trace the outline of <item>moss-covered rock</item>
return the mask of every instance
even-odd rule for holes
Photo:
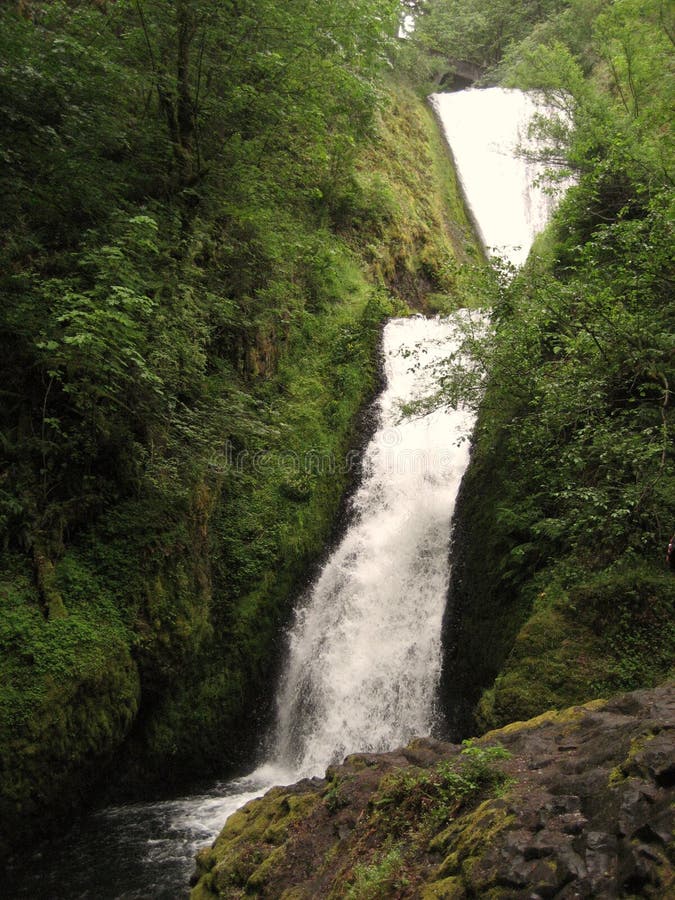
[[[451,582],[443,621],[442,638],[444,656],[441,686],[442,705],[453,740],[475,733],[475,708],[482,690],[492,685],[511,649],[514,641],[531,608],[531,601],[507,570],[509,554],[518,541],[518,535],[499,525],[496,511],[511,500],[515,487],[512,468],[504,466],[505,435],[499,434],[493,443],[483,442],[474,445],[469,466],[462,480],[456,503],[453,524]]]
[[[200,874],[200,883],[193,893],[196,898],[237,896],[242,889],[245,893],[263,893],[273,870],[283,864],[286,854],[286,845],[297,822],[311,813],[321,799],[318,793],[310,791],[300,794],[276,787],[263,798],[253,801],[230,817],[228,822],[211,849],[203,851],[198,855],[198,870]]]
[[[45,830],[56,820],[66,820],[84,800],[99,778],[102,766],[110,763],[114,749],[127,737],[140,704],[140,678],[124,628],[104,596],[91,596],[81,605],[71,596],[67,617],[44,619],[30,583],[15,572],[14,580],[0,587],[0,668],[2,687],[0,700],[0,853],[39,830]]]
[[[545,540],[533,541],[531,530],[541,515],[531,497],[530,460],[514,457],[509,449],[510,421],[516,421],[520,411],[507,405],[497,411],[490,407],[481,413],[471,461],[462,483],[455,511],[452,551],[453,567],[443,627],[444,663],[441,690],[449,735],[454,739],[530,717],[552,707],[558,708],[627,690],[657,685],[671,674],[675,647],[675,581],[659,561],[630,554],[620,560],[604,560],[601,554],[573,554],[557,559],[548,557]]]
[[[474,720],[481,731],[502,726],[512,721],[526,719],[552,707],[560,708],[587,700],[589,696],[610,696],[622,690],[653,686],[661,682],[671,671],[675,632],[673,624],[675,609],[675,582],[669,574],[641,567],[623,572],[604,573],[574,584],[566,591],[553,581],[536,598],[531,612],[513,640],[513,644],[492,686],[482,693]]]
[[[675,684],[557,711],[497,730],[463,748],[428,739],[388,754],[354,756],[329,770],[326,780],[313,779],[290,788],[277,788],[233,815],[212,848],[200,853],[192,898],[279,897],[307,900],[314,898],[424,897],[428,900],[462,900],[473,897],[524,899],[538,896],[619,897],[623,896],[666,897],[672,888],[675,859],[672,840],[674,767],[670,752],[675,728]]]

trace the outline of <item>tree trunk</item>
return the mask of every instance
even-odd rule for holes
[[[33,554],[36,576],[37,586],[44,605],[47,619],[50,620],[65,618],[67,613],[63,599],[56,585],[55,568],[42,546],[36,543],[33,549]]]

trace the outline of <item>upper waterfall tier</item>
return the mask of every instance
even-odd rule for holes
[[[437,113],[453,155],[464,194],[484,244],[490,253],[503,256],[518,267],[526,259],[535,236],[545,227],[556,203],[556,196],[540,182],[546,168],[543,164],[527,158],[523,150],[533,151],[537,141],[527,133],[535,113],[547,112],[546,107],[533,95],[520,91],[494,87],[431,95],[431,101]]]

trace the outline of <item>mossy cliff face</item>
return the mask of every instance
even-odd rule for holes
[[[100,778],[101,768],[111,763],[112,750],[126,737],[138,711],[141,691],[139,673],[127,643],[110,622],[99,622],[89,610],[72,609],[67,617],[45,624],[39,610],[28,605],[27,609],[12,608],[3,628],[3,635],[19,636],[13,657],[6,653],[1,664],[3,693],[0,709],[0,854],[52,822],[52,818],[67,819],[77,807],[88,800],[88,791]],[[17,580],[10,589],[16,592]]]
[[[527,606],[518,589],[503,577],[500,562],[509,553],[510,536],[497,527],[495,510],[510,493],[509,473],[501,465],[502,449],[498,443],[491,454],[482,453],[482,448],[474,446],[471,461],[460,486],[453,523],[451,583],[443,623],[442,641],[444,650],[441,690],[442,703],[450,735],[455,739],[474,733],[473,712],[482,688],[492,684],[510,650],[520,625],[527,615]]]
[[[471,897],[524,898],[561,896],[590,897],[666,897],[673,889],[675,855],[672,842],[674,769],[671,752],[675,719],[675,686],[669,685],[540,716],[491,733],[466,747],[422,739],[399,751],[377,755],[356,755],[327,771],[326,778],[301,782],[290,788],[276,788],[232,816],[214,844],[199,854],[192,900],[241,897],[328,898],[420,897],[460,900]]]
[[[52,826],[97,791],[134,796],[226,771],[243,763],[265,719],[279,651],[279,636],[293,603],[334,532],[342,498],[355,473],[358,446],[370,427],[358,417],[377,388],[379,334],[384,317],[406,309],[388,295],[408,293],[421,304],[429,291],[452,291],[451,263],[475,252],[449,161],[427,107],[403,86],[391,85],[391,99],[382,106],[376,130],[341,198],[333,198],[312,255],[303,242],[289,283],[275,286],[295,297],[293,315],[252,317],[245,330],[228,337],[226,305],[223,328],[214,333],[203,389],[210,397],[206,437],[187,419],[179,436],[167,429],[153,435],[157,457],[144,456],[145,480],[127,493],[115,493],[115,471],[96,500],[97,515],[62,530],[44,550],[24,554],[18,545],[3,552],[0,591],[0,853]],[[217,282],[222,266],[216,248],[229,239],[224,223],[204,220],[195,265],[203,269],[204,283]],[[33,557],[42,561],[37,577]]]
[[[453,567],[443,627],[444,660],[441,691],[449,735],[455,739],[536,715],[552,706],[557,708],[626,690],[657,685],[671,674],[674,642],[675,580],[659,559],[628,560],[602,565],[602,547],[587,548],[588,560],[572,557],[543,563],[534,544],[509,511],[527,504],[529,462],[509,455],[507,435],[503,430],[495,439],[483,439],[479,430],[469,467],[462,483],[455,513],[452,552]],[[505,409],[498,417],[509,417]]]
[[[388,98],[379,118],[377,142],[372,144],[358,161],[355,180],[368,207],[355,216],[347,204],[342,213],[349,214],[351,240],[357,240],[365,260],[374,277],[385,282],[394,293],[416,306],[436,311],[436,305],[453,304],[451,298],[457,287],[457,264],[482,261],[483,255],[466,210],[449,151],[429,105],[422,102],[405,83],[393,81],[389,85]],[[338,209],[336,225],[340,229],[341,221]]]
[[[2,613],[0,625],[2,688],[0,695],[0,852],[71,817],[74,810],[89,801],[105,774],[115,768],[114,753],[137,726],[139,713],[173,684],[211,637],[209,562],[203,538],[209,515],[193,501],[179,530],[166,529],[162,546],[156,533],[152,546],[145,541],[156,522],[147,517],[144,530],[134,539],[125,529],[131,512],[120,508],[112,511],[101,531],[85,545],[71,547],[55,567],[54,582],[63,603],[63,615],[47,619],[29,568],[12,558],[1,585]]]
[[[357,437],[357,414],[376,386],[379,331],[388,303],[375,300],[363,281],[340,306],[327,312],[281,361],[274,382],[268,380],[255,387],[292,430],[293,417],[303,420],[297,430],[279,432],[259,467],[250,463],[252,452],[207,484],[199,484],[169,507],[150,498],[110,507],[92,531],[67,548],[54,568],[54,585],[62,599],[63,615],[47,618],[29,567],[12,557],[2,594],[0,736],[1,851],[51,826],[99,791],[135,796],[232,769],[250,752],[271,688],[279,634],[295,595],[330,534],[350,470],[345,461]],[[322,465],[305,472],[301,462],[318,448]],[[348,341],[351,355],[337,361],[335,351]],[[303,481],[294,492],[286,484],[299,477]]]

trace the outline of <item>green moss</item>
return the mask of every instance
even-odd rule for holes
[[[273,869],[284,860],[286,853],[286,848],[282,846],[274,849],[254,871],[249,877],[246,883],[246,893],[258,893],[264,890],[265,885],[268,880]]]
[[[461,877],[449,877],[428,885],[424,885],[422,893],[422,900],[464,900],[467,895]]]
[[[432,882],[445,880],[449,878],[459,879],[472,896],[487,896],[485,892],[493,886],[489,869],[482,866],[481,862],[486,852],[493,844],[497,836],[514,821],[514,816],[509,810],[508,804],[503,800],[487,799],[475,809],[457,818],[443,831],[432,840],[430,849],[444,854],[443,861],[434,874]],[[454,885],[458,886],[459,882],[455,880]]]
[[[608,702],[603,699],[586,702],[583,706],[576,706],[563,710],[551,709],[537,716],[525,721],[519,720],[500,727],[494,731],[488,731],[479,741],[489,741],[502,734],[512,734],[527,729],[534,729],[550,722],[554,722],[571,730],[582,718],[587,710],[599,709]]]
[[[110,760],[112,753],[129,732],[138,709],[140,693],[139,671],[131,658],[126,631],[111,603],[94,580],[89,580],[88,602],[75,590],[70,598],[68,617],[45,620],[33,596],[29,581],[18,576],[0,589],[2,608],[0,616],[0,808],[3,827],[0,836],[0,846],[30,833],[36,819],[48,825],[50,818],[45,809],[66,817],[99,776],[99,766]],[[85,580],[80,569],[80,584]]]
[[[443,878],[453,874],[465,858],[476,855],[475,851],[488,846],[492,840],[512,819],[506,813],[507,805],[501,800],[488,799],[482,802],[478,807],[456,819],[429,842],[429,850],[445,853],[445,858],[436,874]]]
[[[491,690],[482,697],[478,705],[477,722],[481,730],[496,728],[511,722],[529,719],[550,708],[570,706],[587,698],[588,684],[594,680],[599,668],[596,654],[598,649],[586,631],[567,619],[560,610],[553,608],[534,613],[519,632],[503,671],[497,678]]]
[[[632,776],[645,777],[645,773],[642,768],[640,760],[640,755],[647,745],[656,737],[659,732],[650,729],[631,740],[629,751],[625,759],[610,772],[609,783],[612,787],[620,785]]]
[[[239,889],[255,894],[263,892],[271,872],[283,861],[286,851],[285,842],[295,824],[311,813],[320,801],[319,795],[314,793],[298,795],[288,793],[282,788],[275,788],[263,797],[251,802],[231,816],[212,847],[200,853],[197,861],[200,880],[191,894],[192,900],[210,896],[223,897],[236,896]]]
[[[532,613],[518,633],[508,658],[491,688],[483,694],[477,708],[477,724],[483,730],[500,727],[511,721],[528,719],[549,708],[562,708],[583,702],[591,696],[609,696],[620,691],[657,685],[669,675],[674,638],[673,623],[675,608],[675,587],[668,575],[658,574],[646,567],[625,572],[600,573],[563,591],[554,582],[537,596]]]
[[[369,189],[379,188],[380,202],[385,202],[389,213],[368,229],[361,229],[359,239],[367,241],[365,257],[375,277],[383,279],[394,291],[423,305],[430,294],[456,292],[456,263],[482,259],[481,251],[468,218],[448,150],[429,106],[421,101],[407,85],[392,80],[389,85],[389,103],[382,110],[377,137],[363,157],[358,179]]]

